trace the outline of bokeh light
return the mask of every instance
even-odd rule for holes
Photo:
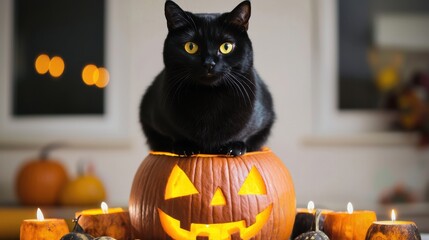
[[[89,64],[85,66],[82,72],[82,77],[83,81],[86,85],[90,86],[95,84],[98,78],[99,74],[98,68],[94,65],[93,64]]]
[[[50,73],[52,77],[57,77],[61,76],[64,71],[65,66],[64,62],[62,58],[57,56],[54,56],[51,60],[49,64],[49,73]]]
[[[49,68],[50,59],[48,55],[44,54],[40,54],[36,59],[35,62],[35,66],[36,72],[40,74],[44,74],[48,72]]]
[[[96,84],[97,87],[102,88],[106,87],[109,83],[110,79],[110,75],[107,69],[105,68],[99,67],[101,68],[98,68],[99,75],[97,80],[95,84]]]

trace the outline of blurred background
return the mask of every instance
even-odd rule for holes
[[[385,219],[392,207],[396,207],[400,219],[414,220],[422,231],[429,232],[429,30],[429,2],[418,0],[367,0],[358,2],[350,0],[273,0],[267,1],[253,0],[249,30],[249,35],[253,43],[256,68],[271,90],[274,100],[277,119],[267,145],[281,158],[290,171],[294,180],[298,206],[305,206],[310,199],[320,208],[345,210],[347,202],[352,202],[356,209],[376,210],[380,219]],[[0,209],[21,208],[23,202],[18,195],[18,175],[26,163],[43,158],[59,162],[67,174],[68,182],[89,174],[101,182],[105,196],[101,193],[95,199],[105,199],[110,205],[126,207],[134,174],[148,152],[138,119],[139,102],[145,90],[162,68],[162,49],[167,30],[164,14],[164,1],[154,0],[141,1],[135,0],[51,1],[0,0],[0,159]],[[240,1],[236,0],[202,1],[176,0],[183,9],[194,12],[223,12],[232,10]],[[84,202],[78,200],[57,202],[51,205],[58,208]],[[62,198],[82,194],[77,190]]]

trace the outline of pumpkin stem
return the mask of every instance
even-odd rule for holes
[[[315,220],[315,231],[319,231],[319,222],[322,211],[318,209],[317,211],[316,209]]]
[[[58,142],[54,142],[45,146],[41,149],[39,158],[43,161],[48,160],[49,154],[52,150],[62,146],[64,145],[64,143]]]
[[[84,233],[84,231],[82,227],[80,226],[78,222],[80,218],[83,215],[79,215],[78,217],[73,219],[72,222],[76,223],[75,224],[73,228],[72,232]]]

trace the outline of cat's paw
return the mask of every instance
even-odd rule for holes
[[[180,156],[186,157],[201,153],[195,147],[189,144],[181,143],[175,143],[173,147],[172,152]]]
[[[243,155],[248,151],[244,142],[231,142],[223,146],[219,149],[219,153],[228,155],[229,156],[239,156]]]

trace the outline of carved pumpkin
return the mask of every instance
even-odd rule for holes
[[[146,157],[136,173],[131,191],[129,206],[132,227],[136,238],[149,239],[197,239],[197,237],[207,237],[211,239],[288,239],[291,233],[294,221],[296,204],[294,188],[290,174],[280,159],[275,156],[269,149],[263,151],[248,153],[242,156],[232,157],[201,154],[189,157],[179,157],[173,154],[155,152]]]

